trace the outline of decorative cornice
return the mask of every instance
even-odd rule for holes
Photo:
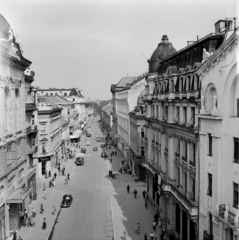
[[[14,89],[18,89],[22,86],[21,85],[23,82],[21,78],[14,78],[6,76],[0,75],[0,88],[5,88],[3,89],[7,88]]]

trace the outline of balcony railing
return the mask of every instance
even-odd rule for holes
[[[26,111],[32,111],[37,110],[37,107],[35,103],[26,103]]]
[[[225,205],[226,204],[220,204],[219,206],[219,210],[218,215],[222,218],[224,219],[224,215],[226,210]]]
[[[31,125],[33,126],[28,126],[26,129],[26,134],[36,133],[38,130],[38,129],[37,125]]]
[[[222,219],[226,222],[233,227],[234,227],[238,228],[239,226],[238,220],[239,216],[239,215],[237,215],[230,211],[230,207],[229,204],[219,204],[218,206],[217,204],[218,213],[217,213],[219,217],[220,218]]]
[[[204,230],[203,233],[203,240],[213,240],[213,235],[208,234],[206,230]]]
[[[28,154],[33,154],[37,152],[38,150],[38,146],[33,146],[35,147],[28,147]]]

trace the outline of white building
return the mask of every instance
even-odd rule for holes
[[[143,90],[144,90],[146,81],[145,80],[145,75],[141,75],[143,76],[135,77],[126,77],[122,78],[115,88],[116,94],[116,100],[115,98],[116,104],[117,126],[118,143],[118,147],[119,149],[122,153],[124,157],[128,162],[131,166],[131,162],[129,160],[130,132],[130,125],[129,112],[131,112],[137,104],[138,97]]]
[[[38,89],[38,96],[57,96],[66,97],[70,96],[71,93],[73,89],[74,89],[74,91],[78,91],[76,92],[83,97],[82,94],[82,90],[77,89],[79,88],[73,88],[72,90],[72,88],[67,89],[63,88],[60,89],[56,88],[51,88],[47,89]]]
[[[199,118],[200,132],[200,198],[199,239],[230,240],[239,240],[239,228],[239,67],[238,63],[239,45],[238,40],[239,30],[227,32],[226,36],[226,40],[208,60],[196,71],[200,77],[201,87],[201,108]],[[221,30],[222,25],[227,26],[226,30],[232,30],[232,21],[220,21],[216,23]]]

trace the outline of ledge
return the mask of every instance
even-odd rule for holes
[[[199,114],[198,117],[199,118],[207,119],[216,120],[221,120],[224,118],[221,116],[217,116],[207,115],[203,115]]]

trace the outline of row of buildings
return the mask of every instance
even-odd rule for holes
[[[82,91],[76,88],[66,89],[40,89],[32,85],[34,79],[35,73],[29,69],[31,62],[22,56],[22,46],[19,39],[14,33],[9,24],[1,14],[0,17],[0,240],[4,240],[12,235],[13,231],[18,230],[19,226],[19,212],[28,208],[28,204],[33,200],[33,196],[37,193],[36,182],[38,178],[46,177],[49,173],[56,165],[58,161],[66,156],[67,144],[70,140],[71,136],[76,129],[83,129],[86,125],[88,115],[92,115],[92,108],[85,108],[86,105]]]
[[[146,181],[149,194],[155,206],[159,211],[167,230],[169,239],[186,240],[202,239],[207,240],[234,240],[239,239],[239,109],[239,71],[238,62],[239,44],[238,39],[239,31],[236,25],[236,19],[226,19],[215,22],[215,32],[189,44],[177,52],[165,34],[148,61],[149,71],[137,77],[124,77],[116,84],[111,85],[112,100],[110,108],[106,106],[102,108],[102,119],[114,141],[132,169],[141,181]]]

